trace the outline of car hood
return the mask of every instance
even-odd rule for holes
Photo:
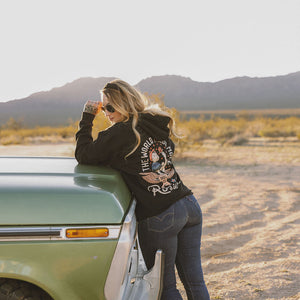
[[[41,225],[96,224],[121,224],[131,202],[131,195],[120,174],[116,171],[106,167],[98,166],[79,165],[74,158],[42,158],[0,157],[0,226],[21,225]]]

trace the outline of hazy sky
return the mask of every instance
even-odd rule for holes
[[[262,77],[288,74],[300,70],[300,0],[140,0],[7,0],[0,0],[0,101],[6,101],[25,97],[36,92],[63,85],[81,77],[89,76],[94,77],[109,76],[118,77],[132,84],[151,76],[170,74],[185,76],[197,81],[213,82],[238,76]]]

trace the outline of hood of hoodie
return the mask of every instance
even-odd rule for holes
[[[156,139],[159,140],[164,140],[168,138],[170,130],[169,131],[168,125],[170,121],[170,118],[166,116],[157,115],[153,115],[149,113],[143,113],[139,115],[139,118],[137,126],[137,130],[142,133],[144,132],[147,135],[151,136]]]

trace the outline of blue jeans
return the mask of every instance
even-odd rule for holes
[[[148,269],[150,269],[154,264],[155,253],[157,249],[162,249],[165,255],[164,278],[163,285],[162,300],[183,300],[176,287],[175,264],[180,278],[185,288],[189,300],[205,300],[210,299],[207,288],[204,281],[201,263],[200,249],[202,228],[202,213],[199,204],[193,195],[189,195],[179,200],[161,214],[146,219],[139,222],[138,228],[139,240],[144,258]]]

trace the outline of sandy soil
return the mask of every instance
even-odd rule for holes
[[[202,208],[204,220],[201,252],[205,279],[212,299],[300,299],[300,249],[299,245],[300,225],[300,143],[295,141],[288,142],[280,140],[271,142],[267,140],[257,139],[252,139],[248,145],[235,147],[221,147],[214,142],[208,141],[197,151],[186,152],[182,157],[177,159],[177,169],[182,179],[194,192]],[[0,146],[0,155],[31,155],[72,156],[75,147],[71,144],[56,144],[58,145],[12,146]],[[178,286],[185,298],[182,285],[178,279]]]

